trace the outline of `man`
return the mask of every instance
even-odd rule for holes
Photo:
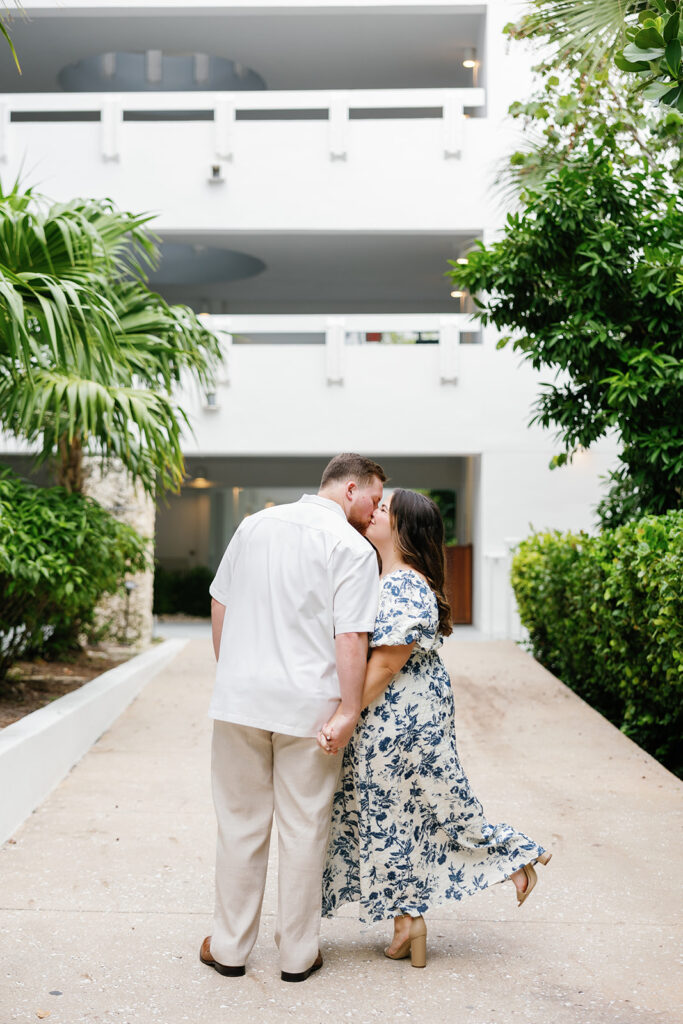
[[[319,949],[322,873],[333,800],[343,753],[330,756],[317,745],[317,732],[339,705],[342,709],[339,748],[348,741],[359,718],[369,636],[374,627],[378,598],[378,569],[375,551],[363,536],[381,499],[386,474],[378,464],[357,454],[337,455],[325,468],[318,495],[305,495],[297,502],[264,510],[243,520],[228,547],[211,586],[213,643],[219,665],[209,714],[213,717],[212,782],[218,826],[215,909],[212,934],[203,942],[199,959],[226,976],[241,976],[257,936],[264,889],[273,812],[279,829],[278,912],[275,939],[279,947],[282,981],[303,981],[323,965]]]

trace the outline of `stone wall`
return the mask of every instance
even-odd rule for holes
[[[138,486],[133,485],[120,463],[112,463],[104,473],[98,461],[88,459],[86,467],[85,493],[95,500],[118,519],[134,528],[137,532],[153,541],[155,524],[155,502]],[[97,617],[99,622],[109,621],[112,625],[112,637],[120,642],[131,643],[143,648],[150,643],[152,635],[153,571],[151,567],[146,573],[131,575],[126,582],[132,585],[126,594],[106,596],[100,604]]]

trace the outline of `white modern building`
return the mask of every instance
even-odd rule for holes
[[[315,489],[326,460],[339,450],[360,450],[384,463],[393,484],[454,493],[453,541],[472,554],[472,623],[488,635],[514,635],[517,628],[507,577],[510,545],[534,528],[591,529],[602,476],[615,458],[610,444],[579,455],[569,467],[549,471],[554,437],[527,424],[540,380],[510,349],[496,350],[496,334],[471,321],[469,297],[451,293],[447,260],[464,259],[477,239],[493,240],[507,213],[493,182],[500,162],[516,145],[516,129],[505,116],[510,101],[528,94],[530,56],[520,46],[509,52],[502,26],[521,12],[510,0],[411,3],[400,0],[205,0],[201,2],[102,0],[27,0],[10,29],[23,66],[19,79],[7,53],[0,69],[0,172],[4,183],[20,178],[56,200],[80,195],[109,196],[125,209],[155,211],[164,257],[153,283],[170,300],[191,304],[222,337],[225,358],[214,393],[182,395],[195,429],[186,440],[188,485],[157,512],[157,556],[166,566],[216,565],[238,520],[257,508]]]

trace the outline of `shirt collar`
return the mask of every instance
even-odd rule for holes
[[[344,512],[340,505],[335,501],[316,495],[308,494],[304,494],[299,501],[303,502],[316,504],[340,515],[346,520],[346,517]]]

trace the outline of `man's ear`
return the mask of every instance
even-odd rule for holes
[[[347,500],[352,501],[357,490],[359,485],[354,481],[352,480],[347,482],[346,489],[346,496]]]

